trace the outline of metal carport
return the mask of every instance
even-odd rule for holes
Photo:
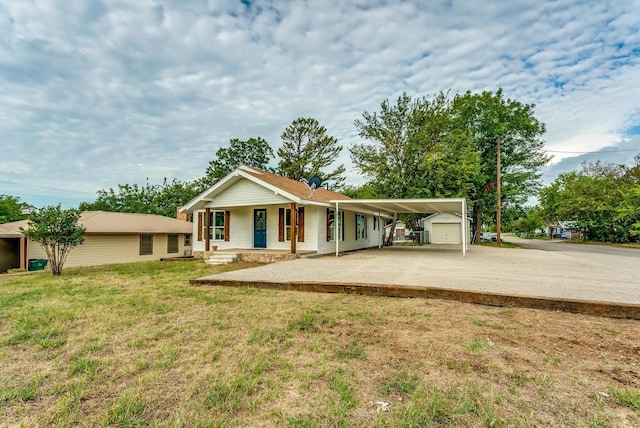
[[[338,213],[341,206],[343,210],[358,212],[369,213],[383,217],[391,217],[395,213],[445,213],[460,214],[462,217],[461,233],[462,251],[464,257],[469,244],[467,237],[467,210],[465,198],[436,198],[434,199],[364,199],[342,200],[331,200],[330,203],[334,204]],[[336,239],[336,257],[339,252],[339,240]],[[336,216],[338,222],[340,216]]]

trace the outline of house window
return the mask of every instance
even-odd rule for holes
[[[192,245],[191,240],[192,242],[192,234],[185,234],[184,237],[184,246],[190,246]]]
[[[209,233],[210,239],[217,240],[224,240],[225,224],[225,211],[211,211],[209,221]],[[206,235],[206,220],[203,224],[203,231],[202,236],[205,237]]]
[[[367,232],[366,215],[360,214],[356,214],[356,240],[361,239],[367,239]]]
[[[284,218],[285,226],[285,240],[290,242],[291,238],[291,209],[287,208],[285,210],[285,220]]]
[[[143,234],[141,235],[140,236],[140,255],[149,255],[153,254],[153,235],[151,234]]]
[[[176,234],[170,234],[168,235],[167,246],[167,253],[177,253],[178,251],[178,235]]]
[[[335,228],[336,230],[336,221],[335,210],[328,209],[327,212],[328,241],[335,241],[336,235]],[[344,213],[345,212],[341,211],[339,217],[339,230],[338,232],[339,240],[342,241],[344,240],[343,232],[344,230]]]

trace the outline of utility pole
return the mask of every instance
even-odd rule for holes
[[[497,142],[497,205],[496,222],[497,240],[496,242],[497,246],[501,246],[501,160],[500,137],[498,137]]]

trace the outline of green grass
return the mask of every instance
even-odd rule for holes
[[[276,427],[570,426],[618,426],[640,424],[638,389],[632,386],[640,324],[636,322],[514,308],[499,308],[434,300],[381,298],[351,295],[302,293],[235,287],[192,286],[188,279],[235,268],[247,268],[248,264],[211,268],[200,262],[150,263],[67,269],[60,278],[45,274],[0,275],[0,420],[9,426],[167,426],[202,427],[253,426]],[[390,403],[388,412],[375,412],[377,400]],[[594,391],[609,391],[609,396],[594,400]],[[568,339],[578,338],[585,348],[579,349]],[[606,352],[593,352],[599,345],[606,345]]]

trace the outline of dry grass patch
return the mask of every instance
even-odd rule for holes
[[[434,300],[382,298],[189,285],[188,279],[227,269],[251,267],[247,264],[212,269],[199,262],[151,263],[67,270],[59,279],[46,275],[0,276],[0,421],[28,426],[280,426],[303,427],[346,426],[640,426],[640,322],[554,312],[490,307]],[[389,411],[376,412],[376,401],[389,403]]]

